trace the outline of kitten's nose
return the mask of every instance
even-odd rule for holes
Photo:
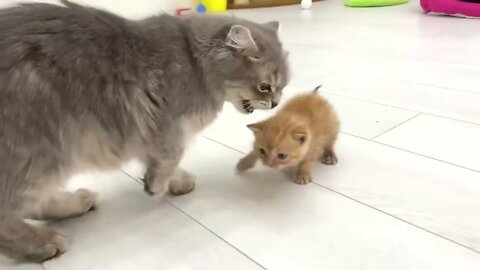
[[[271,107],[272,109],[276,107],[278,104],[277,102],[273,101],[271,101]]]

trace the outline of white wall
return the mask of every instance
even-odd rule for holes
[[[147,16],[157,14],[161,12],[165,12],[170,14],[174,14],[176,8],[186,7],[189,8],[193,8],[197,2],[196,0],[71,0],[72,2],[102,8],[119,15],[132,19],[140,19]],[[20,2],[39,2],[58,3],[58,1],[54,0],[0,0],[0,8],[6,6]]]

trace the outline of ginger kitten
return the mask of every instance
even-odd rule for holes
[[[253,167],[259,158],[267,166],[278,169],[297,168],[295,182],[299,184],[306,184],[312,181],[312,172],[317,160],[320,159],[323,164],[333,165],[338,162],[333,148],[339,131],[339,122],[337,116],[332,107],[327,101],[316,93],[321,86],[317,86],[312,93],[300,95],[291,100],[274,116],[266,120],[246,126],[253,131],[255,136],[254,149],[245,157],[240,160],[237,165],[238,172],[243,172]]]

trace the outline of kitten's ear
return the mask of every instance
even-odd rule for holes
[[[294,135],[293,136],[295,140],[296,140],[301,144],[305,143],[305,142],[307,138],[307,133],[305,132],[296,132],[292,134]]]
[[[272,21],[268,22],[263,24],[261,24],[265,27],[276,32],[278,32],[278,31],[280,27],[280,25],[278,21]]]
[[[260,122],[258,123],[256,123],[247,125],[247,127],[255,133],[255,134],[261,131],[262,129],[263,124]]]
[[[233,25],[230,30],[227,36],[226,41],[226,45],[235,49],[240,50],[256,51],[257,50],[257,46],[251,35],[251,34],[250,30],[246,27],[239,25]]]

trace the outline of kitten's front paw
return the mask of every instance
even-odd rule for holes
[[[295,179],[295,183],[305,185],[303,184],[307,184],[311,182],[312,182],[312,176],[309,174],[305,174],[299,173]]]
[[[322,156],[321,162],[324,164],[329,165],[335,165],[338,161],[338,160],[334,151],[332,150],[326,150]]]
[[[236,172],[238,173],[242,173],[252,168],[255,164],[255,162],[253,162],[247,158],[243,158],[241,159],[240,159],[236,166]]]

